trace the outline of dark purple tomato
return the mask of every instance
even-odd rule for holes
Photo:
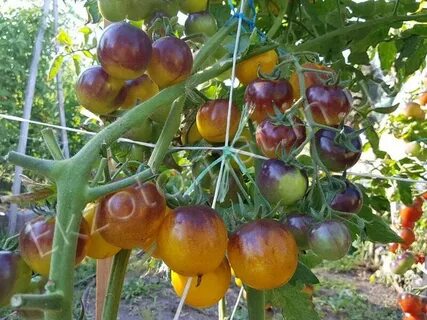
[[[320,159],[327,169],[331,171],[343,171],[355,165],[361,156],[362,143],[360,137],[358,136],[352,139],[351,143],[356,151],[351,151],[348,147],[336,143],[335,140],[338,134],[336,131],[328,129],[321,129],[315,133],[315,141],[314,146]],[[344,125],[344,131],[346,135],[355,132],[351,127],[345,126]]]
[[[75,87],[77,98],[80,105],[97,115],[104,115],[112,112],[117,109],[116,100],[124,84],[124,81],[114,78],[104,71],[104,69],[100,66],[95,66],[87,69],[80,75]]]
[[[99,60],[106,72],[116,78],[127,80],[136,79],[144,74],[151,59],[152,53],[152,46],[151,41],[147,34],[142,30],[126,22],[120,22],[112,24],[106,28],[100,39],[97,52]]]
[[[311,227],[313,226],[315,221],[313,217],[307,215],[299,214],[292,214],[285,217],[283,223],[287,228],[293,235],[295,239],[300,250],[305,250],[309,248],[308,240]]]
[[[412,267],[412,266],[415,262],[415,258],[414,254],[408,251],[405,252],[397,256],[395,260],[393,260],[390,264],[390,269],[392,273],[402,275]]]
[[[276,80],[272,80],[256,79],[247,86],[245,93],[245,102],[248,103],[251,108],[250,114],[251,119],[259,123],[270,116],[274,116],[275,113],[274,108],[275,107],[279,110],[284,111],[291,107],[293,98],[292,87],[288,80],[284,79]]]
[[[335,194],[330,203],[331,208],[338,211],[344,212],[355,213],[359,212],[363,204],[363,196],[359,188],[348,180],[345,180],[345,185],[346,185],[345,189]]]
[[[308,185],[308,180],[305,172],[296,167],[284,163],[283,161],[275,159],[270,159],[264,161],[257,177],[257,184],[264,197],[270,202],[274,204],[279,203],[283,205],[289,205],[293,204],[299,200],[302,199],[306,192]]]
[[[351,96],[349,92],[338,86],[315,85],[307,88],[306,93],[307,98],[314,121],[320,124],[331,125],[329,126],[339,125],[342,121],[349,113],[351,109]]]
[[[309,240],[309,246],[316,255],[325,260],[338,260],[344,257],[349,251],[352,241],[350,233],[347,227],[344,223],[337,221],[330,220],[321,223],[311,229]]]
[[[217,22],[214,16],[208,12],[197,12],[189,14],[185,22],[185,34],[187,35],[202,34],[209,37],[216,33],[218,29]]]
[[[277,158],[281,156],[285,150],[288,155],[293,149],[300,147],[299,146],[306,140],[306,130],[304,124],[299,118],[295,117],[293,120],[293,125],[289,124],[276,124],[270,119],[266,119],[259,124],[256,131],[256,138],[257,144],[263,153],[270,158]]]
[[[19,254],[13,252],[7,251],[0,251],[0,306],[5,306],[9,304],[9,301],[13,294],[18,293],[23,293],[29,288],[31,279],[32,271],[28,266],[23,260]]]
[[[178,83],[186,79],[191,73],[193,62],[193,58],[191,50],[184,40],[168,36],[156,40],[153,44],[153,52],[152,59],[148,67],[148,71],[150,76],[159,87],[159,88],[163,88]]]

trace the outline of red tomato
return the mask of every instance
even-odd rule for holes
[[[398,243],[391,243],[389,246],[389,252],[396,253],[397,249],[398,249],[399,245]]]
[[[405,250],[409,248],[415,240],[416,240],[415,235],[413,230],[409,228],[403,228],[400,232],[400,236],[404,241],[405,242],[400,244],[401,248]]]
[[[401,294],[400,293],[398,300],[398,302],[403,312],[408,313],[415,315],[420,314],[422,311],[422,303],[420,297],[412,294],[410,293],[405,292]]]
[[[422,215],[422,211],[417,208],[418,207],[413,206],[409,206],[407,207],[403,207],[400,211],[400,215],[402,226],[408,228],[413,228],[415,222],[419,220],[420,219]]]
[[[424,264],[426,259],[424,254],[420,253],[419,253],[415,255],[416,263]]]

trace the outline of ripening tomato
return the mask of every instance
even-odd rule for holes
[[[327,260],[338,260],[344,257],[349,251],[352,241],[351,235],[346,225],[339,221],[330,220],[323,222],[318,225],[313,227],[310,233],[309,242],[310,247],[315,254],[321,258]]]
[[[190,306],[198,308],[205,308],[210,307],[217,303],[226,293],[229,287],[231,279],[231,273],[229,264],[226,258],[215,270],[202,275],[198,277],[192,277],[192,280],[188,294],[185,300],[185,303]],[[172,270],[171,273],[171,282],[175,292],[180,297],[181,297],[189,277],[181,275]]]
[[[181,141],[183,145],[193,145],[197,143],[203,139],[197,127],[196,121],[194,121],[189,127],[188,129],[183,131],[181,134]]]
[[[164,220],[159,231],[157,238],[157,243],[160,255],[165,263],[173,270],[182,275],[189,276],[196,276],[205,274],[214,270],[220,265],[224,258],[227,245],[227,232],[225,224],[217,212],[209,207],[205,206],[187,206],[174,209]]]
[[[425,255],[422,253],[417,253],[415,256],[415,262],[419,264],[424,264],[426,259]]]
[[[231,236],[228,245],[228,257],[231,265],[236,275],[242,282],[255,289],[262,290],[277,288],[287,283],[291,278],[296,270],[298,262],[298,248],[295,240],[291,233],[282,225],[276,221],[264,219],[254,221],[244,225]]]
[[[140,77],[136,79],[126,81],[116,100],[116,105],[124,109],[128,109],[133,107],[140,103],[145,101],[156,95],[159,91],[159,87],[157,85],[148,75],[145,74]]]
[[[148,67],[148,72],[150,76],[157,85],[162,88],[178,83],[186,79],[191,73],[193,62],[193,58],[191,50],[184,40],[168,36],[159,39],[154,42],[152,46],[153,49],[151,62]]]
[[[339,125],[349,113],[351,109],[351,103],[352,99],[350,94],[347,90],[337,86],[314,85],[306,89],[307,101],[314,121],[317,123],[332,126]]]
[[[423,94],[422,92],[418,98],[419,102],[419,103],[421,106],[425,106],[427,103],[427,92],[423,92]]]
[[[102,66],[107,73],[116,78],[126,80],[135,79],[142,76],[146,70],[152,56],[152,48],[151,41],[147,34],[142,30],[126,22],[122,22],[112,24],[105,29],[100,39],[97,50],[98,58]]]
[[[104,259],[113,256],[119,252],[121,248],[112,245],[105,240],[95,226],[95,215],[99,204],[92,203],[87,205],[83,213],[83,216],[88,223],[90,232],[89,241],[87,248],[87,256],[96,259]]]
[[[362,142],[359,136],[352,138],[351,140],[354,150],[350,150],[347,146],[337,143],[336,140],[338,134],[336,131],[328,129],[319,129],[315,135],[315,143],[310,146],[315,149],[320,159],[327,169],[331,171],[343,171],[350,168],[355,165],[360,158],[362,150]],[[354,132],[354,130],[348,126],[344,126],[344,133],[348,135]]]
[[[279,58],[275,50],[271,50],[256,56],[250,58],[237,64],[236,71],[236,75],[240,82],[244,85],[248,85],[253,81],[258,78],[258,71],[265,74],[272,73],[277,64],[278,64]]]
[[[399,244],[397,243],[391,243],[389,246],[389,252],[394,253],[396,253],[399,246]]]
[[[112,245],[125,249],[131,249],[136,247],[140,247],[146,244],[147,238],[153,241],[166,214],[166,201],[163,195],[153,182],[134,185],[112,194],[108,195],[102,199],[96,213],[95,225],[104,239]]]
[[[283,223],[286,227],[293,235],[295,239],[300,250],[305,250],[309,248],[309,235],[311,227],[315,224],[314,218],[308,215],[300,214],[293,214],[285,216]]]
[[[261,192],[266,199],[273,204],[279,203],[283,205],[289,205],[293,204],[304,197],[308,187],[308,179],[305,172],[296,167],[286,164],[282,161],[277,159],[270,159],[264,161],[261,167],[261,169],[257,177],[257,184]]]
[[[208,101],[202,105],[198,111],[196,117],[196,123],[199,132],[202,137],[209,142],[218,143],[224,142],[226,137],[229,104],[228,100],[222,99]],[[239,109],[232,103],[230,113],[229,139],[232,139],[237,131],[241,115]]]
[[[409,270],[415,262],[415,257],[413,253],[407,251],[397,256],[390,264],[390,271],[395,274],[401,275],[405,274],[405,272]]]
[[[345,184],[346,188],[336,193],[331,200],[330,203],[331,208],[338,211],[352,213],[357,213],[361,210],[363,203],[363,197],[362,193],[358,187],[346,179]]]
[[[285,151],[288,156],[291,151],[299,147],[306,139],[306,130],[302,121],[297,117],[295,117],[290,124],[276,124],[273,120],[267,119],[259,124],[256,130],[256,138],[257,144],[264,155],[270,158],[281,158]]]
[[[30,286],[32,272],[31,270],[18,253],[7,251],[0,251],[0,307],[8,305],[11,298],[13,294],[26,292]]]
[[[422,313],[418,314],[410,314],[408,313],[404,315],[403,320],[425,320],[427,319],[426,315]]]
[[[304,73],[304,80],[306,89],[312,86],[325,84],[330,77],[330,74],[323,72],[308,71]],[[299,99],[301,95],[300,92],[299,78],[297,73],[293,72],[289,80],[293,89],[293,95],[295,100]],[[311,63],[304,63],[301,67],[308,69],[312,69],[322,71],[327,71],[334,72],[334,70],[328,67],[319,64]]]
[[[76,83],[75,89],[78,101],[80,105],[97,115],[104,115],[112,112],[118,108],[116,104],[116,99],[120,92],[124,84],[123,80],[115,79],[107,73],[104,70],[101,66],[95,66],[87,69],[81,73]]]
[[[272,80],[256,79],[247,86],[245,92],[245,102],[250,106],[250,115],[251,119],[259,123],[271,116],[275,116],[275,112],[274,108],[276,108],[280,111],[284,111],[290,108],[292,104],[293,94],[291,85],[286,79]]]
[[[416,315],[421,313],[422,311],[422,302],[419,296],[414,295],[406,292],[399,295],[398,302],[400,307],[403,312],[412,314]]]
[[[401,248],[405,250],[409,248],[416,239],[415,235],[413,230],[409,228],[403,228],[400,232],[399,234],[401,238],[402,238],[404,242],[400,244]]]
[[[414,206],[406,206],[402,208],[401,207],[399,214],[400,214],[401,222],[403,227],[413,228],[416,221],[420,219],[422,215],[422,211],[418,208]]]
[[[179,7],[181,12],[186,13],[192,13],[201,12],[206,10],[208,5],[208,0],[178,0]]]
[[[41,216],[27,222],[21,231],[19,237],[19,242],[20,252],[23,259],[32,270],[46,277],[49,275],[51,258],[52,253],[55,248],[52,249],[55,226],[55,218],[46,218]],[[86,256],[89,239],[90,229],[86,220],[82,219],[79,232],[76,254],[75,265],[78,265]],[[65,229],[60,232],[66,232],[66,226],[60,226]]]
[[[405,104],[403,109],[402,112],[406,117],[411,118],[417,120],[421,120],[421,121],[425,119],[425,113],[421,108],[421,107],[418,103],[412,102],[410,102]]]

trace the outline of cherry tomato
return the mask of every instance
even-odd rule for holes
[[[208,37],[212,36],[216,33],[218,29],[217,22],[214,16],[208,12],[198,12],[189,14],[185,22],[185,32],[186,36],[198,34],[202,34]]]
[[[328,79],[330,78],[330,74],[321,72],[309,71],[304,72],[304,80],[306,89],[312,86],[325,84]],[[300,91],[299,78],[297,73],[293,72],[289,80],[293,89],[293,95],[296,100],[300,98]],[[321,71],[328,71],[333,72],[333,69],[319,64],[311,63],[304,63],[301,67],[308,69],[313,69]]]
[[[228,100],[222,99],[217,100],[211,100],[202,105],[198,111],[196,117],[196,122],[199,133],[203,138],[209,142],[218,143],[224,142],[226,137],[227,123],[228,112],[229,104]],[[240,110],[232,103],[231,108],[229,134],[229,138],[232,139],[237,131],[240,119]]]
[[[304,124],[299,118],[295,117],[293,120],[293,124],[277,124],[272,120],[267,119],[260,123],[256,131],[256,138],[257,144],[264,155],[270,158],[281,158],[281,157],[285,151],[288,155],[293,150],[299,147],[306,139],[306,130]]]
[[[152,50],[151,41],[147,34],[142,30],[126,22],[122,22],[112,24],[105,29],[100,39],[97,50],[98,58],[102,66],[107,73],[116,78],[126,80],[135,79],[142,76],[146,70],[152,56]]]
[[[412,206],[421,212],[423,211],[422,206],[423,208],[424,200],[421,196],[419,196],[415,198],[412,204]]]
[[[181,141],[183,145],[193,145],[197,143],[203,139],[197,127],[196,121],[194,121],[189,127],[187,130],[181,133]]]
[[[295,239],[300,250],[305,250],[309,248],[308,240],[311,227],[314,225],[315,221],[312,217],[307,215],[301,214],[293,214],[286,216],[283,223],[288,230],[292,233]]]
[[[351,101],[352,99],[350,93],[341,87],[337,86],[314,85],[306,89],[307,102],[310,104],[310,110],[314,121],[321,124],[332,126],[339,125],[342,121],[349,113],[351,109]]]
[[[142,20],[148,17],[151,13],[154,3],[159,0],[98,0],[98,5],[101,15],[106,19],[112,22],[122,21],[127,18],[137,21]]]
[[[186,13],[192,13],[204,11],[207,9],[208,1],[206,0],[178,0],[179,7],[181,12]]]
[[[53,241],[55,225],[55,218],[38,217],[26,223],[24,227],[20,232],[19,241],[20,252],[23,260],[28,264],[32,270],[46,277],[49,275]],[[86,256],[89,239],[90,230],[86,220],[82,219],[79,232],[76,254],[75,265],[78,265]],[[66,226],[62,226],[62,232],[66,232]]]
[[[421,314],[423,313],[417,315],[413,314],[406,314],[404,315],[403,320],[426,320],[426,318],[425,314]]]
[[[116,104],[120,107],[124,109],[128,109],[133,107],[140,103],[145,101],[156,95],[159,91],[159,87],[157,85],[148,75],[144,74],[144,75],[136,79],[126,81],[124,86],[116,99]]]
[[[0,307],[8,305],[11,298],[13,294],[26,292],[30,286],[32,271],[28,266],[23,260],[19,254],[13,252],[7,251],[0,251],[0,284],[1,282],[0,291]]]
[[[406,292],[399,295],[398,302],[400,307],[403,312],[412,314],[416,315],[422,313],[422,302],[419,296],[414,295]]]
[[[153,135],[153,122],[149,119],[147,119],[137,126],[135,126],[126,133],[125,132],[124,137],[135,141],[145,142],[149,142],[152,141]]]
[[[306,174],[298,168],[284,163],[283,161],[275,159],[271,159],[263,162],[261,169],[257,177],[257,184],[262,194],[268,201],[275,204],[279,203],[283,205],[289,205],[293,204],[299,200],[302,199],[306,192],[308,185],[308,180]]]
[[[393,260],[390,264],[390,268],[391,272],[395,274],[402,275],[411,268],[414,263],[415,263],[415,259],[414,255],[410,252],[405,252],[397,256],[395,260]]]
[[[284,111],[291,107],[293,96],[292,88],[289,82],[285,79],[277,80],[272,80],[256,79],[248,85],[245,91],[245,101],[251,107],[250,114],[251,119],[259,123],[271,116],[275,115],[275,107],[279,110]]]
[[[104,71],[102,67],[96,66],[87,69],[80,75],[75,87],[77,97],[79,104],[95,114],[100,115],[104,115],[112,112],[118,108],[116,104],[116,99],[123,86],[123,81],[112,77]]]
[[[166,201],[162,193],[159,191],[154,183],[149,182],[131,186],[113,194],[111,194],[102,199],[96,213],[95,226],[105,240],[115,246],[125,249],[130,249],[147,245],[146,241],[150,238],[153,242],[166,214]]]
[[[401,238],[402,238],[404,242],[400,244],[401,248],[405,250],[409,248],[412,244],[416,240],[415,235],[413,230],[409,228],[403,228],[400,232],[399,234]]]
[[[425,118],[425,113],[421,108],[421,107],[418,103],[412,102],[410,102],[405,104],[403,109],[402,111],[405,116],[416,120],[424,120]]]
[[[265,74],[272,73],[279,60],[278,56],[275,50],[271,50],[266,52],[248,59],[239,63],[236,68],[236,75],[239,80],[243,85],[247,85],[253,81],[258,78],[258,71]]]
[[[277,288],[287,283],[291,278],[296,270],[298,262],[298,249],[294,238],[291,233],[282,225],[276,221],[264,219],[266,220],[258,220],[244,225],[231,236],[228,245],[228,256],[232,267],[236,275],[242,282],[255,289],[262,290]]]
[[[425,106],[427,103],[427,92],[423,92],[423,94],[422,92],[418,98],[419,102],[419,103],[421,106]]]
[[[90,232],[90,236],[89,241],[87,248],[87,256],[88,256],[94,259],[104,259],[113,256],[121,250],[121,248],[112,245],[105,240],[101,235],[99,231],[95,227],[95,214],[97,210],[98,204],[93,203],[87,205],[83,213],[83,216],[88,223]]]
[[[309,243],[310,247],[315,254],[321,258],[327,260],[338,260],[344,257],[349,251],[352,241],[350,233],[348,229],[344,223],[331,220],[323,222],[312,228],[309,238]]]
[[[399,214],[401,219],[401,223],[403,227],[408,228],[413,228],[415,224],[415,222],[419,220],[420,219],[422,215],[422,211],[417,208],[414,206],[406,206],[402,208],[401,207]]]
[[[357,213],[361,210],[363,203],[363,196],[359,188],[355,185],[346,179],[344,184],[346,185],[345,189],[340,191],[336,193],[331,200],[330,205],[332,209],[343,212]]]
[[[352,145],[356,151],[351,150],[345,146],[336,143],[335,139],[337,138],[338,133],[332,130],[326,129],[319,129],[315,135],[315,140],[314,147],[320,159],[327,169],[331,171],[343,171],[350,168],[356,164],[361,155],[362,143],[360,137],[356,137],[351,140]],[[348,126],[344,126],[344,133],[347,134],[354,132],[354,130]]]
[[[391,243],[389,246],[389,252],[394,253],[396,253],[398,249],[399,245],[398,243]]]
[[[159,87],[162,88],[178,83],[186,79],[191,73],[193,62],[193,57],[190,49],[186,42],[177,38],[168,36],[157,40],[152,44],[153,52],[151,61],[148,67],[148,72],[150,76]]]
[[[224,258],[227,245],[227,231],[224,223],[216,211],[206,206],[187,206],[174,209],[164,220],[160,229],[157,239],[157,243],[160,255],[165,263],[173,270],[182,275],[189,276],[196,276],[205,274],[214,270],[220,265]]]
[[[415,255],[415,262],[419,264],[424,264],[426,259],[424,254],[420,253],[419,253]]]
[[[193,277],[189,291],[185,301],[186,304],[197,308],[206,308],[215,305],[226,293],[230,285],[231,277],[230,267],[228,262],[226,259],[213,271],[206,273],[199,277]],[[181,297],[189,277],[180,275],[172,270],[171,273],[171,282],[175,292],[180,297]]]

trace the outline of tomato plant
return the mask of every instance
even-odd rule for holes
[[[278,62],[278,55],[273,49],[262,54],[253,57],[245,61],[238,64],[236,71],[236,75],[240,82],[247,85],[258,78],[258,72],[269,74],[273,71]]]

